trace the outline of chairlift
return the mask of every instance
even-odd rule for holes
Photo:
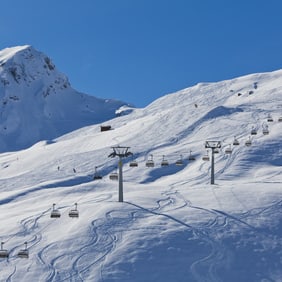
[[[77,203],[75,203],[75,208],[70,210],[69,213],[69,217],[74,218],[78,218],[79,216],[79,212],[77,208]]]
[[[146,166],[147,167],[154,167],[153,155],[150,155],[150,159],[148,161],[147,159]]]
[[[102,179],[102,177],[97,171],[97,167],[95,167],[95,174],[94,172],[93,180],[97,180]]]
[[[194,155],[192,155],[192,151],[190,149],[190,153],[188,159],[190,161],[194,161],[195,159]]]
[[[282,116],[278,118],[278,122],[282,122]]]
[[[0,257],[1,258],[8,258],[9,257],[9,253],[8,250],[4,249],[3,248],[4,242],[1,242]]]
[[[226,148],[225,153],[226,154],[231,154],[232,153],[232,149],[230,144],[228,148]]]
[[[234,138],[233,145],[236,146],[238,146],[240,144],[238,140],[238,138],[237,140],[235,136]]]
[[[218,148],[214,148],[214,153],[217,154],[219,153],[219,149]]]
[[[129,166],[132,167],[138,167],[138,162],[134,160],[130,162]]]
[[[55,208],[55,204],[53,204],[53,211],[52,209],[50,217],[53,218],[60,218],[61,214],[59,210]]]
[[[202,158],[203,161],[209,161],[210,159],[208,152],[208,149],[206,155],[205,154]]]
[[[252,128],[251,133],[251,135],[257,135],[257,130],[254,128]]]
[[[170,163],[166,160],[164,154],[163,156],[163,160],[162,158],[161,165],[162,167],[170,165],[168,164]]]
[[[245,143],[246,146],[251,146],[252,144],[251,138],[249,138]]]
[[[182,155],[180,155],[180,159],[177,160],[175,164],[178,166],[182,166],[184,163],[183,164],[183,159]]]
[[[262,133],[263,131],[263,135],[268,135],[269,133],[268,126],[266,125],[263,129]]]
[[[112,180],[118,180],[118,173],[117,172],[113,172],[109,175],[109,179]]]
[[[24,243],[25,247],[25,248],[20,250],[17,255],[18,255],[19,258],[29,258],[29,252],[27,248],[27,242]]]
[[[271,115],[269,114],[267,118],[268,123],[269,122],[273,122],[273,119]]]

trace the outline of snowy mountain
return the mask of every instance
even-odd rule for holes
[[[143,109],[135,109],[129,114],[106,121],[113,129],[102,133],[98,124],[81,128],[57,138],[48,138],[27,149],[0,154],[0,223],[0,239],[3,244],[0,253],[0,281],[130,281],[145,282],[221,281],[225,282],[282,281],[282,156],[282,70],[269,73],[255,74],[216,83],[203,83],[162,97]],[[110,180],[117,171],[118,157],[108,157],[113,152],[112,146],[128,146],[133,155],[123,159],[123,180],[124,202],[118,202],[118,182]],[[215,156],[215,185],[210,185],[211,161],[203,161],[211,157],[211,150],[204,147],[207,140],[221,141],[221,147]],[[28,251],[29,258],[18,258],[18,251]],[[69,210],[79,212],[79,218],[69,218]],[[60,214],[60,218],[50,218],[53,213]],[[148,161],[155,166],[147,167]],[[139,166],[129,166],[133,162]],[[94,180],[93,176],[103,176]]]
[[[70,84],[66,76],[59,72],[49,57],[30,46],[20,46],[5,49],[0,52],[0,130],[1,137],[0,144],[0,151],[16,150],[28,147],[41,140],[52,139],[66,133],[88,125],[100,123],[115,116],[115,111],[126,103],[120,101],[99,99],[95,97],[80,93],[71,88]]]

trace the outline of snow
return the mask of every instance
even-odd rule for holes
[[[0,281],[193,281],[282,281],[282,217],[281,154],[282,122],[277,121],[282,115],[282,70],[270,73],[255,74],[216,83],[203,83],[162,97],[143,109],[134,109],[127,115],[105,120],[113,129],[101,133],[99,124],[88,125],[58,137],[48,138],[25,149],[0,154],[0,224],[0,239],[10,254],[9,258],[0,259]],[[118,202],[118,182],[109,180],[109,174],[117,169],[118,158],[108,158],[113,146],[130,146],[133,157],[123,159],[124,203]],[[203,162],[202,157],[206,152],[204,145],[206,140],[217,140],[222,142],[222,149],[215,156],[215,185],[210,184],[210,162]],[[24,242],[28,242],[29,259],[19,259],[16,253],[24,247]],[[79,218],[68,218],[68,212],[78,202]],[[56,219],[50,218],[53,202],[61,213],[61,217]],[[148,168],[144,165],[151,154],[155,163],[155,168]],[[270,135],[262,135],[262,126],[268,124]],[[95,169],[104,177],[100,180],[93,180]],[[131,160],[138,161],[138,167],[133,168],[128,165]],[[183,159],[184,166],[174,165],[181,155]],[[169,160],[169,166],[161,167],[162,158]],[[234,135],[240,142],[239,146],[232,146]],[[258,134],[254,136],[250,134],[252,127],[257,127]],[[223,154],[231,143],[232,155]],[[187,161],[191,150],[196,161]],[[252,138],[252,147],[245,146],[245,141]],[[268,113],[272,115],[274,122],[267,122]]]
[[[7,48],[0,52],[0,131],[1,135],[0,146],[0,151],[15,151],[29,147],[33,144],[41,140],[52,139],[82,127],[103,122],[114,117],[121,106],[125,106],[127,104],[118,100],[101,99],[78,92],[72,88],[66,76],[58,71],[56,67],[48,56],[36,50],[31,46],[22,46]]]

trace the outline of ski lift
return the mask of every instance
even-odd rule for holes
[[[146,166],[147,167],[154,167],[153,155],[150,155],[150,159],[148,161],[147,159]]]
[[[61,215],[59,210],[55,208],[55,202],[53,205],[53,211],[52,209],[50,217],[53,218],[60,218]]]
[[[138,162],[136,160],[132,160],[129,164],[130,167],[138,167]]]
[[[131,161],[129,165],[131,167],[138,167],[138,165],[137,161]]]
[[[226,148],[225,153],[226,154],[231,154],[232,153],[232,149],[230,144],[228,148]]]
[[[178,166],[182,166],[184,163],[183,164],[183,159],[182,155],[180,155],[180,159],[177,160],[175,164]]]
[[[278,122],[282,122],[282,116],[278,118]]]
[[[27,242],[24,243],[25,247],[25,248],[20,250],[18,253],[18,257],[21,258],[29,258],[29,252],[27,248]]]
[[[238,138],[237,140],[235,136],[234,138],[233,145],[236,146],[238,146],[240,144],[238,140]]]
[[[163,156],[163,160],[162,158],[161,165],[162,167],[170,165],[169,164],[167,160],[166,161],[164,154]]]
[[[257,130],[253,127],[251,131],[251,135],[257,135]]]
[[[1,242],[0,257],[1,258],[8,258],[9,257],[9,253],[8,250],[4,249],[3,248],[4,242]]]
[[[97,180],[102,179],[102,177],[97,171],[97,167],[95,167],[95,174],[94,172],[93,180]]]
[[[209,161],[210,159],[208,152],[208,149],[206,155],[205,154],[202,158],[203,161]]]
[[[269,114],[267,118],[268,123],[269,122],[273,122],[273,119],[271,115]]]
[[[192,155],[192,151],[190,149],[190,153],[188,159],[190,161],[194,161],[195,159],[196,158]]]
[[[214,153],[217,154],[219,153],[219,149],[218,148],[214,148]]]
[[[78,218],[79,216],[79,212],[77,208],[77,203],[75,203],[75,208],[69,211],[69,217],[74,218]]]
[[[246,146],[251,146],[252,144],[251,138],[249,136],[249,138],[245,143]]]
[[[117,172],[113,172],[109,175],[109,179],[112,180],[118,180],[118,173]]]
[[[268,126],[266,125],[263,129],[262,133],[263,131],[263,135],[268,135],[269,133]]]

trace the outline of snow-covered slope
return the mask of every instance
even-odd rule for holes
[[[0,143],[0,151],[4,151],[15,150],[25,148],[41,140],[57,137],[61,135],[87,125],[100,123],[115,116],[115,111],[126,103],[120,101],[99,99],[95,97],[80,93],[73,89],[71,87],[66,76],[59,72],[49,57],[30,46],[20,46],[5,49],[0,52],[0,132],[1,136]]]
[[[180,281],[282,281],[282,224],[282,173],[281,143],[282,135],[282,70],[270,73],[256,74],[222,82],[202,84],[162,97],[143,109],[135,109],[131,114],[106,121],[113,129],[102,133],[98,124],[82,128],[55,139],[40,142],[25,150],[0,154],[0,224],[0,240],[4,243],[3,248],[9,251],[9,258],[0,259],[0,281]],[[130,146],[133,157],[123,159],[124,203],[118,202],[118,182],[109,180],[109,175],[116,171],[118,159],[108,157],[112,150],[111,146]],[[207,153],[204,145],[206,140],[222,141],[222,147],[215,157],[215,185],[210,185],[210,162],[203,161],[202,157]],[[30,258],[22,259],[17,257],[18,252],[23,246],[26,241]],[[50,218],[53,202],[62,214],[59,219]],[[79,218],[68,218],[68,211],[78,204]],[[155,166],[150,168],[145,165],[148,159],[155,161]],[[129,167],[132,160],[138,162],[138,167]],[[181,158],[183,166],[176,166],[175,162]],[[163,160],[169,161],[169,166],[160,166]],[[94,175],[104,176],[101,180],[93,180]],[[234,137],[239,141],[241,145],[233,145]],[[249,140],[253,141],[251,147],[244,144]],[[195,161],[188,160],[190,155],[196,157]],[[263,134],[263,129],[268,129],[269,135]],[[257,135],[250,135],[255,128]],[[231,148],[232,154],[224,153]]]

